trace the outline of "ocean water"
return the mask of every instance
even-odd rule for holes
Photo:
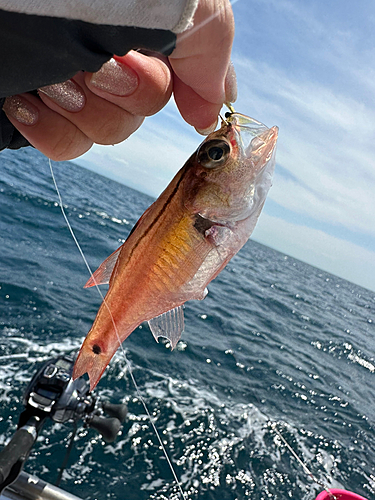
[[[310,479],[273,430],[272,422],[318,479],[330,486],[349,489],[370,499],[375,497],[375,327],[375,293],[364,289],[256,243],[250,240],[210,286],[205,301],[189,302],[185,308],[186,328],[177,349],[172,353],[165,342],[156,343],[144,324],[123,343],[138,385],[165,444],[187,497],[193,500],[278,499],[312,500],[322,488]],[[2,336],[0,359],[0,445],[6,443],[16,428],[25,387],[39,365],[52,356],[76,351],[90,327],[100,303],[96,289],[82,289],[89,275],[60,213],[46,158],[30,148],[16,152],[6,151],[0,154],[0,218],[1,240],[0,279],[0,329]],[[128,403],[129,415],[116,442],[107,445],[95,431],[80,426],[61,487],[85,499],[178,499],[178,490],[126,369],[122,355],[118,352],[96,390],[104,400]],[[152,198],[70,163],[55,164],[55,173],[70,222],[92,268],[96,267],[123,242]],[[72,430],[71,425],[60,425],[46,424],[24,468],[53,484]]]

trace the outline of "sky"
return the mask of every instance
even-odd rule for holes
[[[235,109],[270,126],[278,125],[279,134],[274,181],[252,239],[364,287],[375,291],[375,3],[371,0],[330,0],[237,0],[233,5],[236,27],[232,58],[237,73],[238,95]],[[140,129],[123,143],[115,146],[95,146],[75,162],[138,190],[157,197],[203,139],[180,117],[172,100],[160,113],[147,119]]]

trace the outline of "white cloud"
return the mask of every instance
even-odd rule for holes
[[[296,213],[309,216],[318,221],[331,224],[337,227],[348,228],[353,232],[366,234],[375,237],[375,205],[371,190],[356,190],[348,186],[337,185],[337,190],[334,186],[334,180],[329,181],[332,189],[331,198],[327,199],[322,193],[312,191],[299,183],[291,179],[284,179],[278,175],[272,190],[271,198],[276,201],[280,205]]]
[[[322,84],[293,79],[282,70],[270,67],[267,63],[257,64],[243,56],[235,60],[239,81],[245,81],[237,109],[245,110],[258,109],[267,115],[272,115],[272,125],[275,121],[280,127],[277,162],[292,174],[294,180],[278,178],[278,182],[270,193],[270,197],[279,204],[290,210],[301,212],[316,220],[342,226],[354,231],[358,231],[375,236],[375,198],[372,194],[375,190],[375,108],[364,107],[360,100],[339,93],[335,95],[331,89],[325,88]]]
[[[263,213],[253,235],[253,239],[303,261],[357,284],[364,287],[375,291],[375,252],[369,251],[357,245],[330,235],[320,230],[312,229],[308,227],[287,222],[279,218],[270,216]]]

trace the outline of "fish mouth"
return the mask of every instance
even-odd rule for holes
[[[258,154],[266,148],[272,151],[275,147],[278,135],[278,127],[269,128],[262,123],[254,119],[240,113],[227,113],[226,118],[228,123],[231,124],[236,132],[236,139],[242,150],[245,157],[250,157],[250,155]]]

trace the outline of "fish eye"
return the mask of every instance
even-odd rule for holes
[[[212,160],[216,161],[221,159],[224,153],[224,152],[223,148],[215,146],[209,149],[207,153],[209,158]]]
[[[201,147],[198,152],[198,161],[203,167],[210,168],[214,168],[224,163],[230,153],[230,146],[225,140],[214,139],[203,143]]]

